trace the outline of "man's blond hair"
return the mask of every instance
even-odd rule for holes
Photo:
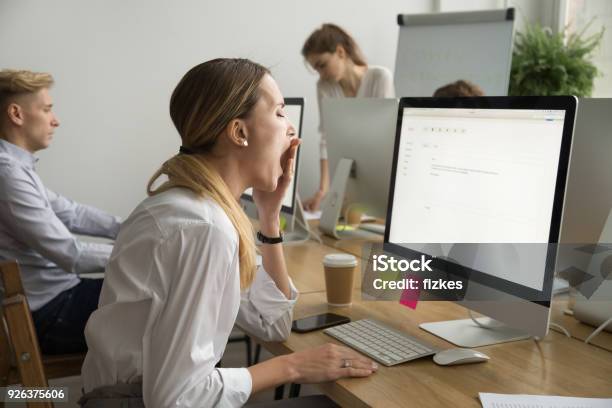
[[[22,94],[35,93],[42,89],[51,87],[54,81],[52,76],[47,73],[42,73],[25,70],[4,69],[0,71],[0,107],[3,112],[7,105],[14,97]]]

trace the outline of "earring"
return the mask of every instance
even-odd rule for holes
[[[248,143],[246,139],[244,139],[242,143],[242,145],[246,147],[247,145],[248,147]]]

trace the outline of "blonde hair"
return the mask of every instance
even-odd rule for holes
[[[170,116],[182,140],[182,146],[191,154],[178,154],[169,159],[157,170],[148,183],[147,189],[148,195],[154,195],[175,187],[185,187],[202,197],[208,196],[218,203],[228,216],[239,235],[239,260],[241,289],[248,287],[254,279],[256,268],[256,251],[252,224],[218,172],[205,160],[218,139],[232,119],[247,117],[259,98],[258,88],[263,77],[269,73],[268,69],[247,59],[215,59],[198,65],[187,72],[176,87],[170,99]],[[169,179],[156,189],[152,189],[153,184],[164,173]]]
[[[35,93],[42,89],[51,87],[54,82],[53,77],[47,73],[42,73],[25,70],[4,69],[0,71],[0,108],[3,113],[7,105],[17,96],[30,93]],[[4,120],[4,115],[1,116],[0,121]]]
[[[301,52],[303,57],[307,58],[309,55],[326,53],[327,52],[332,53],[336,52],[337,46],[341,45],[355,65],[362,66],[367,66],[366,60],[361,50],[351,35],[336,24],[326,23],[312,33],[307,39],[304,44]]]

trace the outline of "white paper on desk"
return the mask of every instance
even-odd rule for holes
[[[507,394],[479,393],[480,400],[483,408],[612,408],[612,399],[567,397],[555,396],[527,395],[519,394]]]
[[[320,210],[316,211],[304,211],[304,216],[307,221],[310,220],[316,220],[321,218],[322,211]]]

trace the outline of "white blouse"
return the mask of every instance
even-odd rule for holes
[[[144,404],[150,408],[219,406],[230,407],[243,405],[250,396],[252,385],[250,373],[246,368],[215,368],[223,353],[235,322],[246,331],[267,341],[283,341],[290,333],[293,306],[297,298],[297,291],[291,282],[291,299],[287,300],[261,265],[252,286],[241,294],[239,278],[238,235],[225,212],[212,199],[201,199],[187,189],[173,188],[168,191],[145,199],[122,225],[109,262],[98,308],[90,317],[85,332],[89,350],[82,370],[85,392],[104,385],[142,382]]]
[[[395,97],[393,78],[391,73],[387,68],[380,66],[369,66],[362,79],[355,97],[391,98]],[[321,102],[323,98],[345,98],[344,92],[338,83],[334,81],[319,80],[317,83],[317,95],[319,111],[319,131],[321,136],[320,143],[320,159],[328,159],[327,150],[327,141],[323,123],[322,106]]]

